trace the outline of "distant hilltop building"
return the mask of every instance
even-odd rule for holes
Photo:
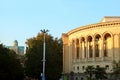
[[[6,47],[13,50],[17,53],[16,54],[20,55],[24,55],[24,46],[18,46],[18,41],[16,39],[13,43],[13,46],[8,46]]]
[[[75,73],[74,74],[73,78],[70,80],[86,80],[85,77],[85,75],[83,75],[87,66],[102,67],[106,68],[107,73],[111,73],[113,69],[115,63],[119,63],[120,61],[120,17],[114,16],[105,16],[99,23],[93,24],[88,25],[79,27],[70,31],[66,33],[62,34],[63,46],[63,73],[66,75],[70,75],[71,72]]]

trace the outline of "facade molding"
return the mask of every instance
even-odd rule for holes
[[[106,22],[93,24],[85,26],[82,26],[78,28],[72,30],[67,33],[69,35],[79,31],[93,28],[99,28],[97,27],[101,28],[107,26],[108,27],[116,25],[120,25],[120,21],[114,21],[112,22]]]

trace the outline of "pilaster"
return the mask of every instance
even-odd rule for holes
[[[114,58],[114,34],[111,38],[111,41],[112,45],[111,43],[112,49],[111,47],[112,51],[112,61],[116,60]]]
[[[101,40],[101,49],[102,51],[101,52],[101,57],[103,62],[104,60],[104,37],[102,35]]]
[[[93,39],[93,61],[95,61],[95,36]]]

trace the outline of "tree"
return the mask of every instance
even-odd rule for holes
[[[107,77],[106,68],[100,67],[96,67],[95,70],[95,77],[97,80],[101,79],[100,80],[108,78]]]
[[[17,56],[15,52],[6,48],[1,44],[0,45],[0,79],[3,80],[23,80],[24,76],[24,71],[22,65],[21,66],[19,59],[18,61]]]
[[[89,77],[88,75],[89,80],[92,80],[93,75],[95,71],[95,68],[92,66],[87,66],[86,69],[85,73],[89,75]]]
[[[42,33],[37,33],[39,34],[35,37],[28,39],[26,43],[28,45],[26,53],[26,56],[27,60],[25,62],[25,68],[26,76],[30,77],[31,78],[37,79],[41,79],[40,75],[42,72],[42,64],[43,48],[43,38],[44,34]],[[60,39],[55,38],[55,40],[51,35],[47,34],[46,35],[46,66],[45,75],[47,80],[58,80],[59,76],[60,77],[62,70],[62,40]]]
[[[88,78],[88,80],[93,80],[93,74],[97,80],[102,79],[106,79],[107,77],[106,68],[100,67],[96,67],[96,68],[93,66],[87,66],[86,69],[85,73],[89,75]]]
[[[120,80],[120,60],[118,63],[114,61],[113,62],[113,70],[112,74],[116,80],[118,77]]]

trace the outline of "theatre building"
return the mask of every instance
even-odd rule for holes
[[[69,74],[72,72],[76,73],[75,74],[73,80],[79,80],[84,79],[84,76],[81,75],[85,72],[85,68],[90,65],[94,66],[95,67],[104,67],[108,69],[106,69],[107,73],[111,73],[113,68],[113,62],[119,62],[120,60],[120,17],[112,16],[107,16],[103,18],[99,23],[87,25],[85,26],[81,26],[66,33],[64,33],[62,34],[63,46],[63,74]],[[80,76],[76,76],[80,74]]]

